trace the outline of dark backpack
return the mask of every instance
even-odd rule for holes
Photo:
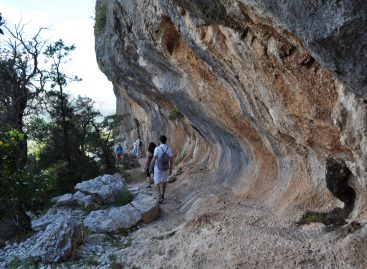
[[[143,144],[141,140],[139,140],[139,147],[142,147]]]
[[[162,151],[163,152],[160,158],[158,158],[157,165],[158,169],[161,171],[165,171],[169,169],[169,162],[170,158],[167,152],[169,148],[167,146],[167,149],[165,151],[161,148],[160,148]]]

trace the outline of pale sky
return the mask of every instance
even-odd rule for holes
[[[96,108],[105,114],[110,114],[115,112],[115,105],[116,101],[111,83],[99,69],[96,60],[94,48],[94,32],[93,34],[95,0],[1,0],[0,5],[0,11],[4,19],[10,24],[15,24],[21,19],[22,23],[27,23],[26,32],[30,31],[29,36],[41,26],[50,28],[51,30],[44,31],[42,37],[47,40],[56,41],[61,38],[67,46],[73,44],[77,47],[70,55],[72,59],[67,69],[67,73],[77,75],[84,80],[77,83],[73,83],[67,88],[72,95],[78,95],[87,96],[93,99],[96,103]]]

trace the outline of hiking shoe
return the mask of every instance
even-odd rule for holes
[[[146,187],[147,190],[151,190],[151,186],[149,185],[147,186]]]
[[[161,196],[161,200],[162,198],[164,201],[165,197],[164,199],[164,194],[162,194]]]
[[[158,200],[158,204],[162,204],[164,201],[165,200],[160,197]]]

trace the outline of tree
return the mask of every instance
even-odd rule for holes
[[[44,87],[45,79],[39,67],[40,57],[46,42],[41,39],[40,34],[46,28],[40,28],[31,38],[27,39],[24,32],[24,26],[19,23],[12,28],[5,25],[9,38],[2,42],[4,45],[0,52],[0,124],[8,130],[17,130],[24,134],[24,139],[17,141],[17,168],[22,169],[26,165],[27,155],[27,142],[26,135],[24,131],[24,117],[39,107],[38,104],[42,98],[41,98],[44,91]]]
[[[6,22],[4,22],[1,12],[0,15],[0,27]],[[3,36],[4,33],[2,29],[0,28],[0,35],[1,33]]]
[[[68,83],[81,80],[76,76],[70,77],[65,74],[62,69],[63,67],[69,60],[68,55],[75,49],[75,45],[66,46],[61,39],[53,44],[48,45],[44,53],[47,59],[50,60],[51,64],[49,71],[45,71],[51,84],[51,90],[47,93],[50,100],[49,105],[53,107],[50,112],[51,116],[55,119],[62,132],[63,138],[63,146],[65,149],[64,159],[70,166],[71,162],[71,151],[72,146],[70,137],[73,123],[72,121],[73,109],[67,102],[67,96],[65,93],[65,88]]]
[[[84,98],[79,96],[76,102],[75,108],[78,125],[82,128],[82,133],[81,137],[83,137],[82,146],[84,151],[90,152],[102,160],[103,171],[111,173],[115,171],[114,157],[111,150],[113,147],[113,136],[116,132],[115,124],[118,117],[114,115],[103,117],[101,113],[93,108],[94,102],[89,98]]]

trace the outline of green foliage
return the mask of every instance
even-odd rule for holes
[[[302,217],[297,223],[299,225],[301,225],[313,223],[318,223],[316,222],[322,223],[326,225],[330,225],[331,223],[327,213],[321,212],[306,212]]]
[[[31,174],[25,170],[19,170],[16,165],[17,145],[18,141],[23,139],[24,135],[16,129],[5,133],[0,133],[0,158],[0,206],[0,217],[1,217],[11,214],[14,207],[14,205],[19,205],[26,210],[30,210],[37,211],[46,205],[49,199],[55,192],[55,182],[53,178],[42,174]]]
[[[7,132],[0,132],[0,164],[1,174],[3,177],[14,174],[17,170],[17,163],[16,165],[18,152],[17,144],[24,139],[24,135],[21,131],[17,130],[11,130]]]
[[[101,3],[95,7],[95,17],[94,34],[97,35],[102,31],[104,30],[106,24],[107,18],[107,2],[105,1],[101,1]]]
[[[127,204],[131,202],[133,200],[134,196],[129,190],[127,190],[119,192],[116,198],[114,205],[118,206],[122,206]]]
[[[85,265],[92,266],[97,266],[99,265],[99,261],[94,257],[89,257],[83,260],[85,261],[81,262],[85,264]]]
[[[29,257],[27,258],[22,259],[18,257],[15,257],[10,263],[7,268],[12,269],[16,269],[20,267],[25,268],[30,268],[28,269],[36,268],[38,267],[38,263],[33,259]]]
[[[175,121],[176,120],[180,121],[184,119],[184,115],[179,111],[176,109],[172,110],[169,114],[168,117],[171,121]]]
[[[85,238],[93,234],[93,233],[88,227],[84,226],[82,226],[83,237]]]

